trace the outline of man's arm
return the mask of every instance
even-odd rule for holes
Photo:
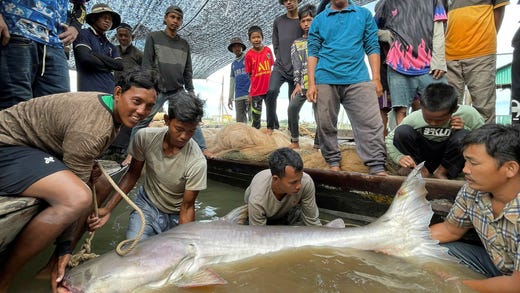
[[[495,28],[498,35],[504,16],[505,12],[505,5],[499,7],[494,9],[494,18]]]
[[[280,57],[279,54],[279,49],[278,22],[278,18],[276,18],[273,23],[272,38],[272,44],[274,52],[275,55],[277,59]]]
[[[307,226],[321,226],[321,222],[319,218],[319,212],[315,197],[315,187],[313,182],[310,177],[306,177],[305,182],[303,188],[301,203],[302,216],[304,224]]]
[[[436,224],[430,226],[430,232],[432,239],[438,240],[440,243],[444,243],[451,242],[458,240],[470,229],[466,228],[460,228],[453,224],[444,221],[444,222]]]
[[[156,71],[158,71],[157,64],[155,64],[155,56],[154,41],[151,34],[149,34],[146,39],[143,54],[142,63],[142,67],[145,69],[152,69]]]
[[[378,97],[382,95],[383,93],[383,89],[382,84],[380,78],[380,55],[378,54],[370,54],[369,56],[368,54],[368,59],[371,70],[372,77],[372,81],[374,82],[376,89],[376,93]]]
[[[191,56],[191,50],[189,45],[188,48],[186,64],[183,74],[184,84],[185,89],[189,92],[193,92],[194,91],[193,78],[192,61]]]
[[[6,23],[3,18],[2,14],[0,14],[0,33],[1,45],[4,46],[9,42],[10,38],[10,33]]]
[[[313,56],[309,56],[308,59],[307,67],[308,71],[308,88],[306,96],[307,96],[307,100],[310,102],[316,103],[317,102],[318,94],[315,81],[315,70],[318,60],[318,58]]]
[[[434,24],[434,31],[432,43],[433,44],[432,49],[432,56],[430,64],[430,74],[435,78],[433,79],[438,79],[442,77],[447,70],[445,55],[445,45],[444,22],[439,21],[435,21]]]
[[[194,221],[195,219],[195,202],[197,197],[199,193],[199,191],[187,190],[185,190],[183,196],[183,202],[182,200],[181,207],[179,217],[179,224],[182,224]]]
[[[462,283],[471,288],[479,292],[498,292],[502,293],[511,292],[519,292],[520,288],[520,271],[515,270],[511,276],[501,276],[480,280],[463,280]]]

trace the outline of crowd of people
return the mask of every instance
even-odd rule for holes
[[[338,109],[343,106],[351,122],[358,155],[374,176],[387,176],[387,157],[400,167],[400,174],[405,175],[420,162],[426,161],[422,176],[444,179],[458,178],[463,174],[466,180],[445,222],[431,226],[431,235],[465,264],[489,278],[462,281],[477,291],[513,292],[520,287],[520,221],[520,126],[495,124],[496,35],[500,28],[507,0],[484,1],[478,5],[470,1],[445,1],[379,0],[374,15],[367,9],[347,0],[322,0],[318,6],[308,4],[298,8],[300,0],[278,0],[286,11],[273,21],[272,50],[264,44],[263,29],[255,25],[247,29],[250,50],[240,37],[232,36],[227,50],[235,55],[231,68],[231,86],[228,107],[235,107],[237,121],[261,128],[262,104],[266,103],[267,135],[279,128],[276,106],[281,84],[288,83],[288,127],[291,137],[287,148],[276,149],[268,158],[269,168],[257,174],[245,192],[249,225],[321,225],[312,178],[304,172],[299,150],[299,111],[306,100],[312,103],[317,126],[313,149],[321,153],[331,171],[340,171],[341,154],[337,135]],[[27,196],[39,198],[47,203],[17,236],[6,259],[0,261],[0,292],[6,292],[23,265],[54,241],[56,248],[49,264],[53,292],[58,290],[71,254],[86,225],[90,231],[102,228],[121,199],[100,174],[95,161],[108,150],[127,155],[121,164],[130,166],[118,186],[126,193],[136,185],[145,166],[146,174],[135,199],[145,216],[144,238],[151,237],[181,224],[195,220],[195,202],[199,192],[206,189],[207,158],[214,156],[206,147],[200,124],[204,114],[203,103],[194,93],[190,44],[177,33],[185,18],[182,7],[170,5],[163,14],[164,29],[148,33],[143,52],[132,45],[133,29],[107,4],[97,3],[86,13],[86,0],[46,0],[39,4],[27,4],[23,1],[5,0],[0,10],[0,196]],[[79,92],[71,93],[66,52],[71,44],[77,67]],[[518,99],[518,31],[513,40],[513,98]],[[475,228],[484,246],[472,246],[457,242],[469,228]],[[167,100],[168,106],[164,128],[146,128]],[[126,237],[134,238],[142,227],[137,213],[131,213]],[[386,135],[387,110],[391,108],[395,123]],[[92,214],[92,189],[97,189],[98,214]],[[105,33],[115,29],[119,46],[112,44]],[[411,111],[414,101],[419,101],[419,110]],[[463,105],[471,97],[471,105]]]

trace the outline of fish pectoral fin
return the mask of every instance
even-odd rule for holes
[[[178,287],[185,288],[198,287],[216,285],[220,285],[227,284],[227,281],[221,277],[214,271],[207,268],[204,269],[192,274],[184,277],[174,282],[174,285]]]
[[[342,218],[337,218],[324,225],[324,227],[331,228],[345,228],[345,224]]]

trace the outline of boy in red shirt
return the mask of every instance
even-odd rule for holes
[[[252,48],[248,50],[245,56],[245,71],[250,75],[251,85],[250,83],[249,97],[252,108],[253,127],[260,129],[261,125],[262,102],[266,97],[267,92],[269,88],[269,82],[271,73],[271,69],[274,64],[274,58],[270,48],[262,44],[263,38],[263,34],[261,28],[257,26],[253,26],[249,28],[248,33],[249,42],[252,44]]]

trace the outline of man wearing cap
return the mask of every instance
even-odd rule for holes
[[[108,40],[105,33],[119,26],[121,22],[119,14],[115,13],[107,4],[99,3],[93,6],[91,11],[86,17],[86,21],[90,26],[90,28],[82,29],[74,43],[74,53],[77,69],[78,91],[98,91],[108,93],[112,92],[115,85],[114,78],[112,74],[114,70],[118,71],[123,70],[123,62],[116,47]]]
[[[137,131],[149,125],[156,113],[162,110],[165,102],[169,99],[175,99],[176,95],[181,91],[188,91],[191,95],[195,95],[192,77],[193,73],[192,68],[191,53],[190,44],[177,33],[181,27],[183,22],[183,12],[180,7],[173,5],[168,7],[164,15],[163,23],[167,26],[164,30],[149,33],[146,39],[145,44],[143,60],[143,67],[155,70],[159,75],[159,92],[156,103],[149,116],[132,129],[130,144],[133,139]],[[203,152],[206,157],[215,157],[212,153],[208,151],[205,145],[205,140],[199,125],[193,137]],[[132,158],[129,154],[126,159],[122,162],[122,166],[130,164]]]
[[[115,80],[117,83],[118,78],[126,71],[130,70],[135,67],[141,66],[143,59],[143,52],[136,47],[132,43],[134,37],[132,33],[133,33],[133,28],[128,24],[123,22],[116,28],[116,37],[119,43],[116,47],[123,61],[123,71],[115,71],[114,74]]]
[[[236,118],[236,122],[248,123],[250,117],[251,117],[249,104],[248,102],[250,82],[249,76],[245,71],[244,59],[246,47],[242,40],[238,37],[233,37],[230,42],[230,44],[227,48],[229,51],[235,54],[236,58],[231,65],[230,86],[228,104],[229,109],[233,110],[233,97],[235,102]]]
[[[132,44],[133,37],[132,33],[133,29],[129,24],[122,22],[116,30],[116,37],[120,44],[116,47],[123,61],[123,71],[114,71],[114,79],[116,84],[121,77],[134,68],[142,65],[143,52]],[[108,156],[112,159],[119,161],[122,156],[126,156],[126,150],[129,144],[131,129],[124,126],[122,126],[117,136],[108,149],[104,156]]]
[[[8,108],[20,102],[45,95],[70,91],[70,85],[67,60],[64,50],[64,46],[68,46],[75,40],[84,21],[85,13],[85,3],[89,0],[50,0],[30,1],[2,0],[0,7],[0,110]],[[73,3],[73,9],[70,14],[70,22],[67,23],[67,11],[69,3]]]

